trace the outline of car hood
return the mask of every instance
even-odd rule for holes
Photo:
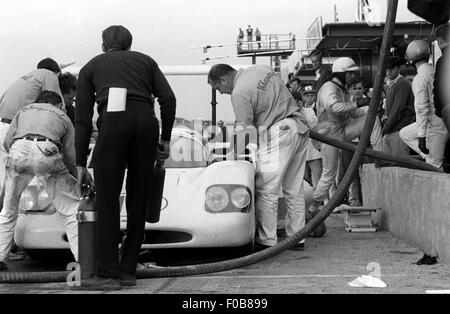
[[[253,188],[254,182],[255,169],[251,163],[244,161],[224,161],[215,163],[205,168],[174,168],[166,169],[165,188],[176,187],[190,187],[194,190],[198,189],[203,190],[212,185],[223,184],[231,184],[244,185]]]
[[[202,219],[200,213],[204,211],[205,194],[208,187],[220,184],[227,185],[231,184],[236,185],[242,185],[248,187],[253,195],[254,189],[254,182],[255,170],[253,165],[246,161],[224,161],[215,163],[205,168],[170,168],[166,169],[166,173],[163,196],[161,219],[159,223],[152,225],[155,227],[168,224],[178,224],[179,220],[184,222],[179,225],[188,226],[190,221],[194,222]],[[127,216],[123,207],[122,216]]]

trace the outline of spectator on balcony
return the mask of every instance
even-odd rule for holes
[[[256,27],[255,33],[256,41],[258,44],[258,49],[262,48],[261,47],[261,34],[259,29],[257,28]]]
[[[242,44],[244,37],[244,33],[242,29],[243,28],[239,28],[238,40],[239,48],[243,47],[242,46]]]
[[[250,50],[252,48],[252,44],[249,43],[253,41],[253,28],[252,30],[251,25],[248,25],[248,28],[246,29],[247,35],[248,46]]]

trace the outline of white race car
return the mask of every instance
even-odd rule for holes
[[[200,248],[223,247],[251,247],[254,240],[255,228],[254,195],[254,184],[256,149],[250,145],[246,155],[239,156],[238,160],[225,160],[224,156],[216,153],[228,145],[222,143],[218,144],[208,143],[199,133],[185,127],[175,127],[172,132],[171,149],[171,156],[165,163],[166,172],[160,222],[145,225],[145,238],[142,245],[142,249],[159,248]],[[30,251],[69,248],[62,220],[51,204],[47,192],[35,178],[22,194],[19,216],[15,231],[15,241],[18,246]],[[126,229],[125,191],[123,187],[121,198],[121,228],[123,234]]]

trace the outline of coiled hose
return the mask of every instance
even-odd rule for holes
[[[343,198],[357,170],[368,145],[370,134],[373,127],[379,104],[386,66],[386,60],[391,46],[397,8],[399,0],[390,0],[388,5],[387,18],[384,32],[379,65],[372,98],[360,141],[356,149],[350,144],[341,142],[314,132],[310,132],[311,138],[348,150],[355,150],[353,158],[341,183],[331,199],[315,217],[307,223],[305,227],[292,236],[274,246],[262,251],[236,259],[220,262],[196,265],[138,270],[136,274],[136,278],[155,278],[197,275],[225,271],[243,267],[259,262],[274,256],[296,244],[310,234],[328,217]],[[0,283],[31,283],[64,282],[69,274],[68,270],[60,272],[40,272],[22,273],[0,272]],[[432,171],[437,171],[437,169],[419,161],[390,156],[382,153],[369,150],[367,154],[373,157],[398,162],[411,168]]]

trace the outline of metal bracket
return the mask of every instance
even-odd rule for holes
[[[348,226],[345,231],[352,232],[377,232],[376,213],[382,209],[380,208],[354,207],[352,207],[343,205],[339,207],[344,212],[344,223]]]

